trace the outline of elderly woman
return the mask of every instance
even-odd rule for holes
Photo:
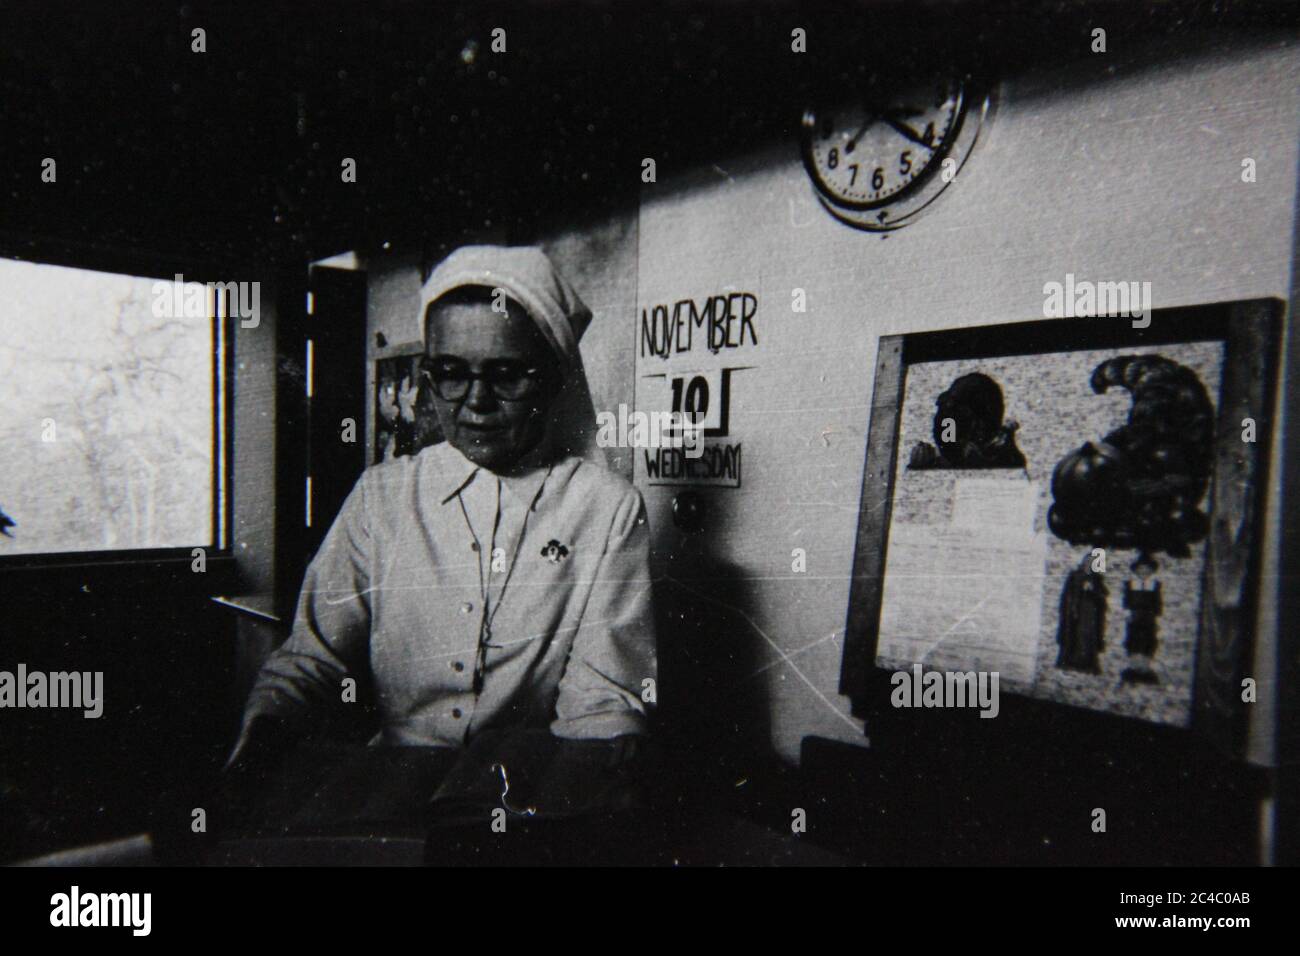
[[[645,733],[647,712],[641,696],[657,673],[648,569],[648,529],[641,495],[606,468],[590,440],[594,425],[578,343],[592,315],[539,249],[477,246],[459,249],[437,268],[424,286],[419,321],[425,352],[423,370],[447,441],[367,470],[354,488],[306,573],[291,636],[264,665],[247,705],[241,748],[261,717],[303,726],[314,703],[340,700],[348,676],[371,675],[383,726],[376,744],[462,747],[487,728],[547,727],[560,738],[606,739]],[[574,421],[573,409],[585,407],[587,421]]]

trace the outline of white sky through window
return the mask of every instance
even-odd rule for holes
[[[154,279],[0,259],[0,510],[14,523],[0,539],[0,555],[198,546],[212,544],[213,458],[213,339],[211,318],[172,314],[171,281],[164,282],[168,294],[166,316],[155,315]]]

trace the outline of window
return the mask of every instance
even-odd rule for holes
[[[175,306],[182,300],[173,281],[0,259],[0,511],[0,559],[10,556],[225,546],[224,320],[213,317],[212,294],[202,286],[185,286],[204,296],[201,316]]]

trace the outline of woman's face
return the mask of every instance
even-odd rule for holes
[[[425,364],[434,386],[432,392],[436,414],[448,441],[469,460],[494,472],[507,469],[538,445],[545,433],[548,409],[556,391],[556,360],[532,319],[514,302],[507,302],[507,314],[492,310],[490,301],[454,301],[434,303],[429,310]]]

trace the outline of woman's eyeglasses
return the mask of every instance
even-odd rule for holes
[[[482,380],[498,400],[514,401],[527,398],[537,390],[542,380],[542,370],[518,361],[505,359],[487,362],[481,371],[473,372],[464,360],[448,357],[434,357],[423,361],[421,368],[424,377],[428,379],[437,395],[445,401],[460,401],[468,395],[473,381]]]

